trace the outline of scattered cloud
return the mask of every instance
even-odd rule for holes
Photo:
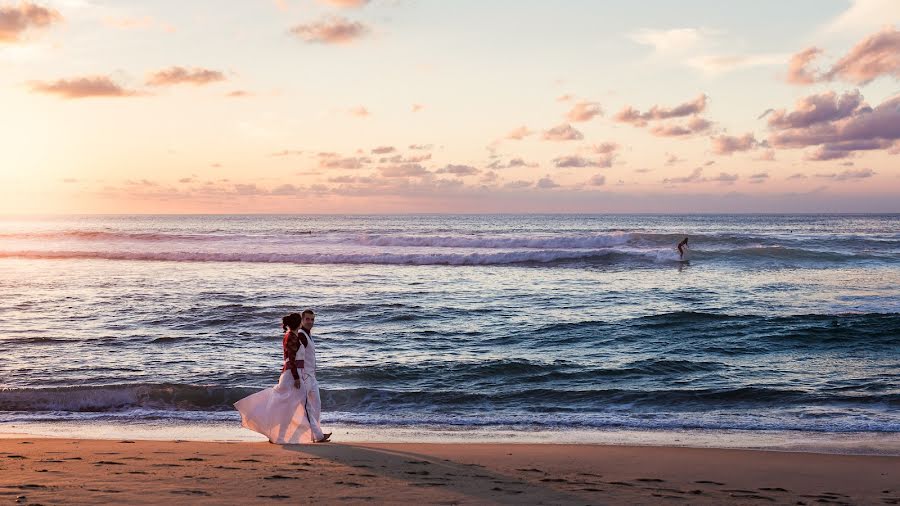
[[[788,180],[799,180],[806,179],[809,177],[804,174],[800,173],[796,173],[786,178]]]
[[[782,64],[787,55],[779,53],[770,53],[768,54],[726,55],[711,55],[700,56],[692,58],[687,61],[688,65],[707,74],[718,74],[748,67],[768,65],[777,65]]]
[[[290,33],[308,43],[335,44],[348,44],[367,35],[369,31],[368,27],[359,22],[352,21],[339,17],[332,17],[313,23],[296,25],[290,29]]]
[[[762,173],[758,173],[752,174],[749,178],[749,182],[753,184],[759,184],[764,182],[769,179],[769,174],[765,172],[760,172]]]
[[[890,25],[878,32],[865,38],[859,42],[827,71],[812,70],[808,68],[814,59],[824,52],[820,48],[811,47],[794,55],[789,62],[787,79],[789,83],[802,85],[839,80],[863,86],[882,76],[889,76],[900,80],[900,31]]]
[[[753,134],[749,133],[739,137],[723,135],[712,138],[712,149],[714,153],[722,155],[730,155],[738,151],[746,151],[754,149],[759,145]]]
[[[530,130],[525,126],[521,126],[508,133],[505,137],[505,139],[518,140],[522,140],[524,137],[532,135],[534,132]]]
[[[736,174],[729,174],[721,172],[716,176],[708,179],[709,181],[718,182],[725,184],[731,184],[739,179],[739,176]]]
[[[392,178],[399,177],[420,177],[432,174],[425,167],[419,164],[399,164],[380,167],[378,169],[381,173],[383,177],[388,177]]]
[[[674,165],[686,161],[683,159],[678,157],[676,154],[666,153],[666,161],[663,163],[667,166],[672,166]]]
[[[555,182],[551,179],[549,175],[547,175],[544,177],[539,179],[535,184],[536,187],[540,189],[550,189],[555,188],[561,186]]]
[[[791,149],[809,147],[820,147],[807,158],[821,160],[844,158],[839,152],[846,152],[890,149],[900,137],[900,95],[896,95],[874,108],[865,103],[857,90],[837,97],[832,91],[803,98],[797,102],[795,111],[776,110],[769,118],[768,122],[771,133],[767,142],[774,147]]]
[[[362,106],[358,106],[350,109],[349,112],[350,114],[356,117],[363,118],[370,116],[371,114],[368,109]]]
[[[415,112],[419,112],[423,110],[425,106],[421,104],[415,103],[411,105],[411,111],[415,113]]]
[[[277,157],[282,157],[294,155],[301,155],[305,153],[303,150],[283,150],[276,152],[272,153],[268,156]]]
[[[566,118],[572,122],[583,122],[588,121],[599,115],[603,115],[603,111],[598,103],[583,101],[575,104],[571,110],[567,113]]]
[[[161,70],[147,76],[146,84],[150,86],[165,86],[181,84],[204,85],[220,81],[224,81],[226,78],[222,72],[208,69],[198,68],[189,69],[178,66],[174,66],[167,69]]]
[[[538,163],[530,163],[521,158],[513,158],[504,163],[500,160],[495,160],[491,162],[488,166],[489,169],[499,170],[500,169],[516,168],[521,167],[531,168],[538,167]]]
[[[70,79],[61,79],[54,82],[44,82],[36,81],[29,83],[33,92],[54,94],[66,99],[73,99],[95,97],[125,97],[139,95],[137,91],[125,89],[107,76],[90,76]]]
[[[18,6],[13,5],[9,6],[0,5],[0,43],[12,43],[19,42],[25,32],[35,29],[41,29],[62,21],[63,17],[58,11],[22,1]]]
[[[665,178],[662,182],[668,184],[677,183],[691,183],[704,181],[702,175],[703,170],[702,168],[696,168],[692,173],[687,176],[670,178]]]
[[[434,172],[437,174],[453,174],[457,176],[466,176],[479,174],[481,171],[474,167],[466,165],[458,165],[450,164]]]
[[[379,159],[379,163],[401,164],[410,163],[418,163],[432,159],[432,153],[425,153],[418,155],[410,155],[406,156],[398,154],[390,157],[383,157]]]
[[[707,103],[707,96],[703,94],[691,101],[686,102],[671,108],[654,105],[646,112],[642,113],[631,106],[627,106],[613,116],[613,120],[618,122],[627,123],[640,127],[646,126],[649,121],[652,121],[683,117],[700,114],[705,110]]]
[[[532,186],[532,182],[523,180],[517,180],[511,181],[502,186],[507,189],[522,189],[527,188]]]
[[[668,124],[670,125],[654,125],[648,130],[652,135],[663,137],[676,137],[693,135],[707,131],[712,126],[711,122],[703,118],[697,117],[692,117],[686,125]]]
[[[371,151],[372,154],[385,154],[392,153],[396,151],[395,147],[391,146],[378,146],[380,147],[373,148]]]
[[[350,170],[355,169],[359,169],[364,167],[373,161],[367,157],[342,157],[334,153],[319,153],[319,167],[323,169],[346,169]]]
[[[869,178],[877,174],[871,169],[865,168],[867,169],[849,169],[839,173],[821,174],[815,174],[815,176],[819,178],[830,179],[837,181],[851,181]]]
[[[429,144],[412,144],[408,146],[408,149],[413,150],[429,150],[433,149],[433,145]]]
[[[230,98],[241,98],[253,96],[253,94],[247,91],[243,90],[236,90],[229,93],[225,95]]]
[[[553,141],[562,141],[579,140],[583,139],[583,134],[574,128],[569,123],[564,123],[548,130],[543,133],[543,139]]]
[[[591,186],[602,186],[606,184],[606,179],[604,175],[600,174],[596,174],[588,180],[587,184]]]
[[[579,156],[566,156],[555,158],[553,162],[556,168],[581,168],[592,167],[596,168],[603,167],[608,167],[611,165],[604,165],[599,161]]]
[[[760,156],[759,156],[754,160],[761,161],[775,161],[775,150],[771,149],[767,149],[767,150],[763,152]]]

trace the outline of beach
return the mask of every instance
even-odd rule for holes
[[[476,504],[648,504],[666,502],[690,504],[821,504],[900,504],[900,456],[844,455],[723,449],[587,445],[523,444],[466,444],[340,443],[278,446],[266,443],[226,442],[58,439],[27,437],[0,439],[0,496],[25,504],[157,504],[165,502],[200,504],[296,503],[363,503]]]

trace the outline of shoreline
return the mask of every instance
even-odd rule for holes
[[[524,430],[520,428],[497,427],[371,426],[326,424],[326,429],[334,432],[334,442],[352,444],[480,444],[628,446],[658,448],[688,448],[722,450],[744,450],[844,455],[900,456],[900,432],[834,432],[682,429],[678,430],[657,430],[617,428],[605,429],[554,429]],[[21,437],[56,438],[72,438],[90,440],[111,440],[126,439],[152,441],[179,441],[245,443],[266,442],[266,437],[232,423],[194,423],[156,421],[127,423],[117,422],[54,422],[0,423],[0,440]]]
[[[820,502],[900,504],[897,471],[900,467],[900,457],[836,455],[724,449],[591,445],[466,443],[450,444],[408,443],[340,443],[291,445],[245,442],[162,441],[20,438],[0,439],[0,494],[18,502],[84,504],[157,504],[166,500],[187,501],[193,504],[239,504],[289,501],[359,503],[380,502],[434,504],[654,504],[665,502],[707,504],[772,502],[778,504],[811,504]]]

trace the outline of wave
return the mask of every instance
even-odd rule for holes
[[[525,236],[513,237],[497,236],[493,237],[465,236],[360,236],[355,242],[364,245],[386,247],[394,246],[405,247],[462,248],[509,249],[588,249],[605,248],[627,244],[631,239],[631,235],[623,232],[615,232],[606,234],[542,237],[529,237]]]
[[[825,406],[874,406],[896,411],[900,404],[900,394],[889,389],[880,394],[874,386],[858,392],[841,390],[810,392],[800,389],[755,386],[712,388],[652,390],[603,388],[576,390],[557,388],[527,388],[520,384],[517,388],[507,388],[502,391],[428,390],[421,389],[407,390],[365,387],[321,389],[323,402],[330,410],[369,413],[404,411],[431,413],[495,410],[508,410],[530,412],[606,412],[619,410],[646,409],[677,411],[700,411],[727,408]],[[178,384],[120,384],[116,385],[36,388],[17,388],[0,390],[0,412],[112,412],[133,409],[147,409],[193,411],[216,411],[233,410],[232,403],[260,389],[255,387],[210,386]],[[663,366],[683,370],[684,364],[674,363]],[[637,362],[636,368],[647,366]]]

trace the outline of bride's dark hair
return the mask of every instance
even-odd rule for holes
[[[301,315],[295,312],[283,317],[282,320],[283,330],[287,331],[289,329],[296,331],[301,325],[302,319]]]

